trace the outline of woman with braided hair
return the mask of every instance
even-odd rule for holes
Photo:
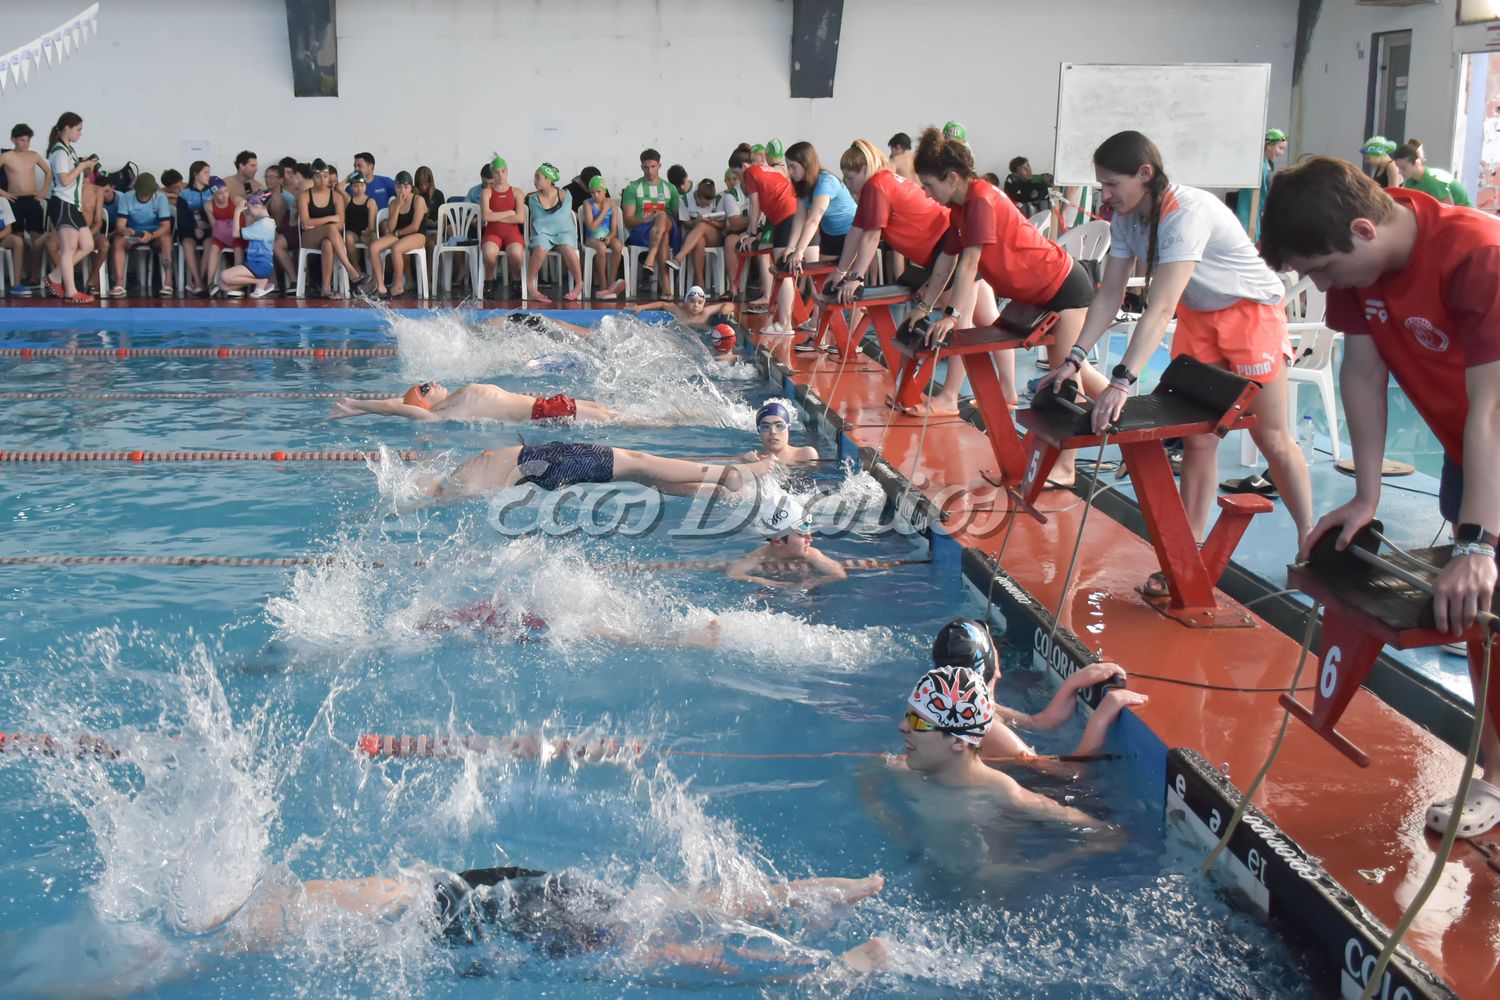
[[[1299,544],[1312,526],[1309,474],[1288,422],[1286,362],[1288,344],[1281,281],[1262,260],[1232,211],[1211,193],[1170,182],[1156,144],[1139,132],[1125,131],[1104,140],[1093,156],[1104,205],[1113,210],[1110,253],[1098,294],[1090,306],[1074,352],[1042,381],[1046,386],[1074,376],[1086,355],[1114,322],[1138,258],[1146,260],[1146,307],[1135,327],[1121,363],[1112,370],[1110,384],[1099,394],[1093,413],[1096,433],[1118,419],[1140,373],[1177,315],[1171,355],[1185,355],[1259,382],[1262,387],[1250,410],[1258,419],[1251,433],[1295,522]],[[1216,492],[1218,438],[1210,434],[1185,438],[1180,489],[1194,534],[1202,540]],[[1154,574],[1143,589],[1147,596],[1164,596],[1168,590],[1161,574]]]

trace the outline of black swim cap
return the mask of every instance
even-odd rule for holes
[[[994,659],[991,655],[995,647],[990,631],[984,623],[971,618],[958,618],[942,627],[933,642],[931,652],[934,667],[955,666],[969,667],[981,673],[986,684],[993,679],[995,668]]]

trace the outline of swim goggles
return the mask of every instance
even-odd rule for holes
[[[425,397],[430,393],[433,383],[429,381],[421,384],[417,387],[420,394]]]
[[[950,731],[932,722],[914,711],[908,710],[905,715],[905,720],[909,729],[916,732],[925,732],[936,731],[945,733]]]
[[[768,430],[774,431],[779,429],[783,432],[789,430],[788,426],[784,421],[776,420],[766,420],[757,424],[757,430],[762,433]]]

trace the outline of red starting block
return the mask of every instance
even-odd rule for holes
[[[814,291],[820,287],[819,283],[837,270],[837,261],[820,261],[803,265],[799,273],[777,269],[773,269],[773,288],[779,288],[780,280],[789,279],[793,280],[794,298],[791,320],[794,329],[812,317],[817,307]],[[798,278],[809,279],[805,290]]]
[[[885,363],[893,378],[899,378],[902,360],[894,346],[897,330],[893,308],[911,303],[913,292],[902,284],[875,286],[862,286],[855,294],[855,308],[862,310],[859,321],[850,326],[843,316],[843,307],[835,302],[824,303],[818,336],[821,338],[825,327],[833,330],[840,353],[847,357],[857,352],[867,328],[873,327],[877,335]]]
[[[1339,719],[1369,675],[1383,647],[1408,649],[1442,645],[1457,641],[1467,642],[1471,673],[1479,677],[1483,668],[1485,625],[1477,622],[1458,637],[1435,630],[1430,589],[1432,580],[1452,556],[1448,547],[1413,550],[1395,558],[1379,554],[1380,521],[1363,528],[1345,552],[1335,550],[1336,531],[1327,533],[1317,541],[1306,563],[1288,567],[1288,583],[1325,605],[1314,700],[1310,711],[1289,695],[1281,695],[1281,704],[1359,766],[1369,766],[1369,756],[1335,729]],[[1500,718],[1500,685],[1491,680],[1486,710],[1490,719]]]
[[[740,253],[735,280],[735,288],[743,293],[745,288],[744,279],[745,271],[751,258],[756,257],[771,257],[774,247],[758,245],[751,250]]]
[[[907,407],[919,404],[938,361],[950,357],[965,357],[968,379],[998,466],[998,481],[1011,488],[1019,485],[1026,465],[1026,453],[1011,417],[996,363],[996,355],[1002,351],[1024,349],[1051,343],[1050,332],[1059,318],[1054,312],[1013,304],[1003,312],[997,325],[954,331],[936,351],[921,345],[920,334],[895,336],[892,347],[902,362],[894,395],[898,404]]]
[[[1169,598],[1147,599],[1160,613],[1193,627],[1248,627],[1254,623],[1247,612],[1231,599],[1215,594],[1214,587],[1253,516],[1275,508],[1269,500],[1256,494],[1219,497],[1220,514],[1201,550],[1195,539],[1163,443],[1166,439],[1212,433],[1221,437],[1230,430],[1252,427],[1256,420],[1247,412],[1260,387],[1250,380],[1183,356],[1173,360],[1152,393],[1130,398],[1115,426],[1109,430],[1108,442],[1119,446],[1129,469],[1148,532],[1170,591]],[[1012,491],[1019,503],[1040,519],[1034,506],[1059,455],[1065,450],[1099,446],[1102,436],[1092,430],[1092,408],[1061,399],[1046,404],[1041,396],[1017,418],[1027,430],[1030,455],[1019,491]]]

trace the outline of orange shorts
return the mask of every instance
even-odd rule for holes
[[[1172,357],[1185,355],[1201,362],[1224,366],[1236,374],[1263,383],[1272,382],[1281,374],[1289,354],[1289,344],[1285,314],[1281,306],[1241,300],[1230,307],[1210,312],[1197,311],[1179,303],[1177,311],[1177,325],[1171,348]]]

